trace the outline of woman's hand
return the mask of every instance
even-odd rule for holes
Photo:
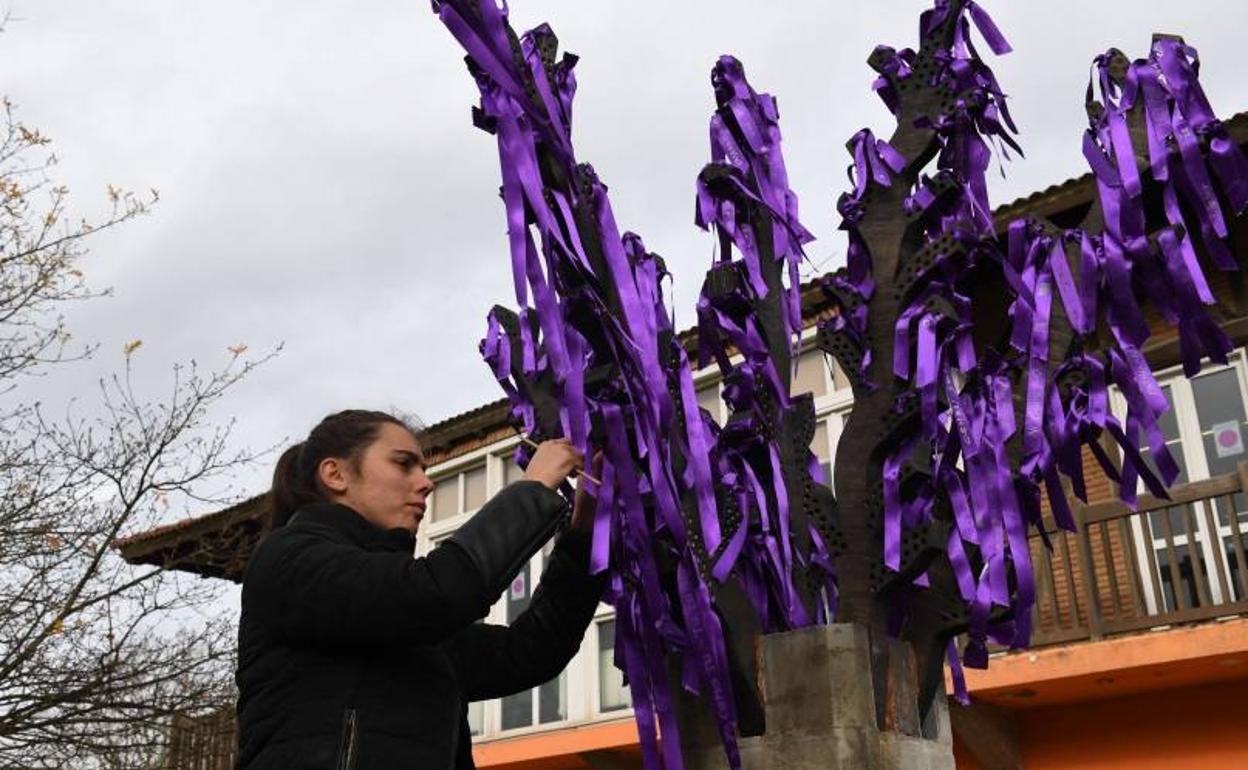
[[[584,456],[566,439],[555,439],[543,442],[539,445],[529,463],[524,475],[525,480],[538,481],[554,491],[567,477],[580,470],[584,464]]]
[[[568,528],[586,533],[592,530],[596,509],[598,491],[593,482],[583,477],[578,480],[572,516]],[[597,452],[593,459],[590,475],[597,479],[601,479],[602,452]],[[592,497],[590,493],[590,487],[595,487]]]

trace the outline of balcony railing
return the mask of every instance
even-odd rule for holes
[[[1237,472],[1172,488],[1169,500],[1142,495],[1136,512],[1116,500],[1075,509],[1079,532],[1070,533],[1046,527],[1051,549],[1045,547],[1041,534],[1031,539],[1037,586],[1033,644],[1042,645],[1069,642],[1248,613],[1248,572],[1244,553],[1248,547],[1248,501],[1243,493],[1248,486],[1248,462],[1240,464]]]

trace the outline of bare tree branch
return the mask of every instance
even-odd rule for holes
[[[156,199],[109,188],[110,213],[103,222],[70,224],[67,189],[53,183],[48,174],[55,161],[44,135],[19,123],[8,100],[0,100],[0,768],[156,768],[168,745],[171,721],[212,711],[233,701],[234,613],[220,611],[218,585],[176,573],[125,564],[111,546],[118,536],[154,526],[167,514],[168,500],[221,502],[205,490],[256,458],[250,453],[230,449],[231,422],[212,417],[226,393],[270,356],[248,361],[237,350],[224,368],[205,372],[194,363],[174,368],[170,391],[161,399],[150,399],[136,388],[131,344],[124,369],[58,410],[44,404],[13,401],[19,381],[92,354],[94,346],[74,343],[61,314],[67,304],[105,295],[88,287],[79,266],[88,236],[147,213]]]

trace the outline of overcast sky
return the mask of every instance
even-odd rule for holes
[[[475,349],[490,305],[513,302],[494,140],[470,126],[469,109],[477,98],[459,49],[423,0],[177,0],[10,0],[13,20],[0,38],[0,89],[19,105],[21,118],[55,139],[58,180],[72,187],[78,214],[100,214],[108,182],[132,189],[160,188],[162,202],[152,215],[97,238],[84,269],[95,288],[114,287],[114,296],[74,308],[68,318],[78,337],[103,343],[98,357],[39,384],[47,401],[89,389],[96,376],[121,367],[124,342],[144,339],[136,360],[143,386],[158,396],[177,360],[222,365],[238,342],[262,352],[284,341],[285,352],[236,390],[217,415],[241,419],[237,442],[255,447],[302,435],[326,412],[344,407],[398,407],[435,422],[501,396]],[[708,158],[706,127],[713,102],[707,74],[719,53],[741,57],[754,86],[779,97],[786,159],[807,227],[818,236],[809,256],[825,270],[844,262],[833,203],[845,184],[845,140],[864,125],[886,136],[893,123],[874,95],[865,58],[876,43],[915,45],[918,15],[930,0],[746,2],[742,0],[510,0],[513,24],[521,30],[549,20],[567,49],[580,55],[574,134],[580,160],[592,162],[609,186],[617,220],[665,257],[673,273],[678,325],[687,327],[713,242],[692,225],[694,176]],[[984,0],[1016,52],[990,61],[1008,94],[1028,157],[992,180],[995,204],[1084,172],[1079,147],[1088,64],[1093,55],[1115,45],[1134,57],[1145,55],[1153,30],[1183,34],[1203,54],[1203,83],[1221,116],[1248,109],[1248,79],[1241,74],[1248,6],[1243,0],[1053,0],[1027,3]],[[269,471],[263,467],[241,478],[244,487],[259,492]]]

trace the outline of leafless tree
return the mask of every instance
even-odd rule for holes
[[[103,295],[87,286],[79,269],[90,234],[145,214],[158,197],[155,191],[143,198],[109,187],[112,212],[97,225],[69,221],[66,189],[51,182],[50,167],[56,162],[43,135],[21,124],[7,100],[2,102],[0,132],[0,768],[145,768],[158,766],[171,719],[220,706],[230,700],[234,639],[231,612],[220,612],[219,590],[208,581],[123,562],[110,546],[115,537],[151,526],[167,515],[171,501],[200,500],[203,490],[253,458],[228,446],[231,423],[212,420],[210,411],[230,388],[262,361],[247,360],[238,346],[223,369],[205,373],[192,364],[174,369],[172,390],[155,401],[141,396],[131,374],[138,340],[126,346],[124,371],[91,385],[65,405],[22,402],[29,378],[93,353],[93,347],[71,340],[62,314],[67,304]]]

